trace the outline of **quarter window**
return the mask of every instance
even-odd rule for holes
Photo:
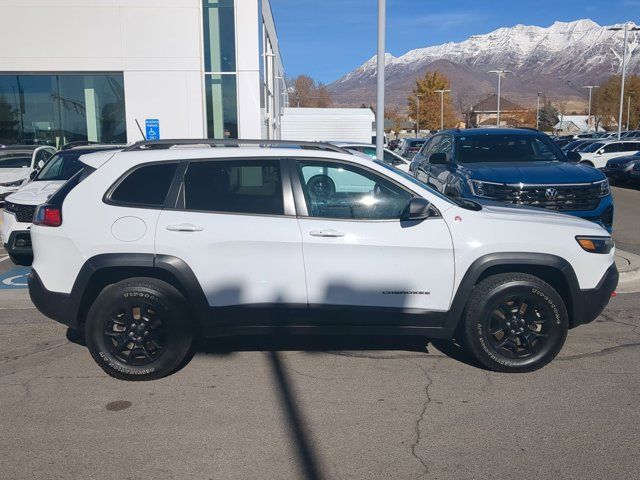
[[[284,205],[281,178],[280,164],[278,160],[235,160],[233,161],[216,161],[194,162],[190,164],[185,175],[184,186],[185,208],[189,210],[251,214],[278,215],[284,215]]]
[[[144,206],[159,207],[164,205],[165,201],[177,167],[177,163],[164,163],[144,166],[136,169],[123,179],[111,194],[110,199],[112,202]]]
[[[395,184],[373,173],[360,168],[344,164],[317,162],[299,162],[299,174],[305,196],[309,216],[313,217],[372,220],[391,219],[400,219],[413,195]]]

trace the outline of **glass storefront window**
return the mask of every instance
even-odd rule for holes
[[[236,75],[225,75],[207,74],[205,78],[206,101],[207,113],[207,126],[208,138],[218,139],[238,137]]]
[[[203,0],[204,26],[204,60],[206,72],[232,72],[236,70],[235,37],[234,0]]]
[[[0,144],[47,144],[58,148],[66,143],[73,141],[97,141],[107,143],[126,143],[126,133],[123,74],[110,73],[84,75],[68,74],[0,75]]]

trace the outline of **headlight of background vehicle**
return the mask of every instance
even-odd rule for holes
[[[470,180],[469,185],[473,195],[480,197],[489,198],[495,198],[497,191],[497,187],[504,185],[502,184],[494,183],[475,180]]]
[[[610,188],[609,181],[610,180],[606,179],[599,182],[595,182],[594,185],[599,185],[600,187],[599,196],[602,197],[608,196],[610,193]]]
[[[17,181],[8,182],[4,183],[0,183],[0,186],[7,187],[21,186],[24,181],[25,180],[19,180]]]
[[[603,254],[609,254],[614,246],[614,243],[611,237],[587,236],[577,236],[576,239],[581,248],[586,251],[592,253]]]

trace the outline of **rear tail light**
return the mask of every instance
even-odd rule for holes
[[[34,217],[33,225],[56,227],[60,226],[62,224],[62,220],[61,209],[58,207],[47,205],[40,205],[36,211]]]

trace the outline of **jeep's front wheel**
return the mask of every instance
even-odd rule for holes
[[[106,373],[118,379],[133,381],[158,379],[174,372],[181,364],[189,353],[193,339],[193,329],[188,317],[188,310],[185,299],[178,290],[165,282],[149,278],[134,278],[108,286],[99,295],[89,310],[85,326],[85,337],[87,346],[93,358]]]
[[[528,372],[541,368],[555,358],[564,344],[568,329],[568,314],[562,298],[552,287],[537,277],[526,274],[499,274],[487,278],[474,287],[467,306],[465,322],[463,326],[465,343],[469,351],[479,363],[491,370],[503,372]]]

